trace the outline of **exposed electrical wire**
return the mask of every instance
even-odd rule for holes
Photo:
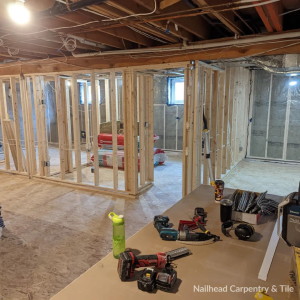
[[[77,43],[75,38],[71,38],[69,37],[65,38],[61,37],[62,43],[63,41],[63,46],[61,48],[65,47],[66,50],[70,52],[71,52],[75,51],[77,47]]]
[[[142,16],[146,16],[151,15],[155,13],[157,9],[157,5],[156,0],[154,0],[154,10],[152,12],[146,13],[135,14],[126,16],[113,19],[109,19],[109,20],[107,19],[101,20],[105,22],[110,21],[115,21],[124,19],[132,17]]]
[[[279,15],[280,16],[282,16],[293,12],[298,11],[300,10],[300,8],[295,9],[290,11],[288,11]]]

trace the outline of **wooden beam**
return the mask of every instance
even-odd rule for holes
[[[197,16],[193,17],[187,18],[180,18],[172,20],[173,23],[202,39],[209,39],[211,35],[212,30],[212,26],[206,21],[201,17]],[[157,10],[157,13],[173,13],[175,14],[176,12],[186,10],[190,8],[182,1],[181,1],[167,7],[161,11]],[[136,0],[134,1],[144,6],[147,5],[147,7],[151,10],[155,9],[154,8],[154,3],[147,0]]]
[[[61,86],[61,82],[60,78],[57,74],[55,77],[55,91],[56,101],[57,119],[58,133],[59,147],[60,167],[60,171],[61,179],[64,180],[65,178],[65,172],[66,168],[65,163],[65,148],[64,150],[65,140],[64,130],[63,119],[63,115],[62,100],[61,93],[62,95]]]
[[[99,80],[96,79],[95,82],[96,101],[97,104],[96,109],[96,113],[97,117],[96,121],[97,125],[97,135],[101,134],[100,133],[101,116],[101,107],[100,102],[101,104],[100,97],[100,85]]]
[[[237,130],[237,118],[238,98],[238,84],[239,72],[239,68],[237,67],[234,72],[235,76],[232,78],[233,82],[233,94],[232,92],[233,98],[232,117],[231,136],[231,154],[232,152],[231,166],[235,166],[234,165],[236,161],[236,150]]]
[[[71,86],[72,92],[72,102],[73,122],[74,143],[75,149],[75,161],[77,177],[77,181],[78,183],[82,182],[81,160],[81,152],[80,137],[79,110],[78,105],[79,107],[78,86],[77,81],[77,77],[76,75],[72,75],[72,82]]]
[[[98,99],[96,95],[96,85],[95,74],[93,70],[91,73],[91,88],[92,108],[92,124],[93,140],[93,144],[92,146],[94,154],[94,160],[93,164],[94,168],[94,184],[97,188],[99,185],[99,165],[98,144],[98,134],[99,128],[97,112],[99,106]]]
[[[112,116],[112,133],[113,153],[113,185],[115,190],[119,189],[118,188],[118,148],[117,141],[118,143],[117,136],[117,121],[116,114],[117,116],[116,107],[116,99],[115,72],[111,72],[110,75],[110,101]]]
[[[276,31],[281,32],[283,29],[283,18],[281,15],[283,11],[283,6],[282,1],[278,1],[276,2],[267,4],[266,7],[272,22]]]
[[[263,8],[263,6],[257,5],[259,6],[255,6],[255,8],[260,17],[268,31],[269,32],[273,32],[273,29],[269,19],[266,14]],[[253,4],[258,4],[261,3],[257,1],[253,1]]]
[[[17,165],[16,167],[18,172],[22,172],[24,171],[23,158],[22,154],[23,152],[21,143],[20,126],[20,122],[18,104],[18,100],[16,86],[16,81],[15,77],[10,77],[11,96],[12,102],[13,113],[14,123],[14,135],[16,147],[17,157]]]
[[[7,106],[6,97],[5,84],[2,82],[4,81],[0,79],[0,113],[1,123],[2,135],[3,147],[5,163],[5,168],[6,170],[10,170],[10,163],[9,144],[8,138],[6,132],[4,128],[4,120],[8,118]]]
[[[234,19],[236,19],[234,14],[232,11],[218,12],[213,12],[212,10],[212,15],[222,22],[227,28],[235,34],[239,35],[244,34],[241,24]],[[200,8],[212,5],[217,5],[222,4],[224,3],[224,8],[227,4],[222,0],[194,0],[194,1]]]
[[[170,6],[180,1],[181,0],[164,0],[160,2],[160,6],[159,7],[161,10]]]
[[[146,1],[142,3],[138,3],[143,6],[141,7],[136,3],[132,1],[108,1],[107,4],[103,4],[100,6],[93,6],[91,7],[93,10],[106,15],[107,16],[113,18],[119,18],[117,17],[141,13],[139,12],[145,13],[150,8],[146,6]],[[171,34],[167,34],[165,31],[166,27],[166,22],[148,22],[152,25],[142,24],[137,24],[132,26],[136,28],[159,38],[173,43],[179,42],[177,37],[180,37],[186,40],[191,40],[192,36],[187,32],[176,31],[174,27],[169,28]]]
[[[229,125],[229,130],[228,134],[229,136],[229,140],[227,146],[228,151],[227,152],[227,156],[226,169],[229,170],[231,169],[231,165],[233,165],[233,151],[234,151],[232,147],[233,145],[233,118],[234,100],[234,96],[235,76],[235,68],[230,68],[230,83],[229,94],[230,96],[229,101],[229,105],[228,118],[229,122],[228,127]]]
[[[89,112],[88,93],[88,89],[87,82],[85,82],[83,83],[84,91],[84,105],[85,121],[85,125],[86,143],[87,159],[87,163],[89,163],[91,159],[91,153],[90,132],[90,122]]]
[[[54,62],[39,60],[31,62],[21,63],[9,63],[0,69],[0,76],[18,75],[20,71],[24,74],[28,74],[32,75],[50,73],[56,74],[59,73],[66,74],[66,72],[76,72],[92,70],[108,70],[112,68],[118,69],[127,68],[128,66],[136,68],[143,68],[148,69],[156,65],[160,65],[160,68],[166,68],[173,64],[186,62],[187,58],[186,54],[179,55],[178,51],[176,54],[166,52],[167,56],[163,57],[124,58],[125,55],[105,57],[92,57],[77,59],[79,58],[68,57],[68,64],[65,64],[65,58],[56,58],[57,64]],[[228,59],[259,55],[295,54],[299,54],[299,44],[295,44],[295,42],[282,41],[274,43],[267,43],[241,47],[232,47],[225,53],[222,54],[222,59]],[[188,55],[190,60],[208,60],[215,59],[220,53],[220,49],[211,49],[213,50],[195,52]]]

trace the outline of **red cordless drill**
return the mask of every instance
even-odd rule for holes
[[[119,255],[118,267],[118,271],[120,279],[123,281],[132,277],[134,273],[135,268],[153,266],[160,269],[164,268],[168,261],[168,259],[166,253],[158,253],[154,255],[145,255],[137,256],[135,255],[131,252],[124,252]]]
[[[130,251],[124,252],[119,255],[118,268],[118,273],[121,280],[123,281],[132,277],[134,273],[135,268],[153,266],[162,270],[169,262],[191,254],[190,250],[184,247],[164,253],[159,253],[152,255],[142,255],[136,256]]]

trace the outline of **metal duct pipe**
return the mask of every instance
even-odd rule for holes
[[[106,2],[108,0],[83,0],[74,3],[70,3],[69,8],[65,5],[64,7],[61,3],[57,2],[50,8],[44,11],[38,12],[36,16],[39,18],[47,17],[51,17],[68,13],[70,11],[75,11],[82,8],[93,5],[101,4]]]
[[[193,45],[186,45],[173,47],[167,48],[169,47],[153,47],[141,49],[132,49],[111,51],[95,52],[91,53],[75,54],[72,51],[72,55],[77,58],[83,57],[96,56],[115,55],[132,54],[155,53],[175,51],[190,50],[197,50],[227,46],[235,45],[252,44],[259,42],[265,42],[274,40],[278,40],[288,38],[299,38],[300,34],[300,31],[294,31],[296,32],[282,33],[265,36],[261,35],[254,37],[242,38],[237,40],[231,39],[226,41],[218,42],[201,43]]]
[[[258,66],[264,70],[273,74],[289,75],[296,74],[300,74],[300,69],[299,67],[289,68],[286,70],[283,68],[276,68],[270,67],[264,64],[264,62],[258,59],[251,59],[249,61],[257,66]]]

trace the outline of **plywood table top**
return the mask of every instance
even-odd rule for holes
[[[214,202],[214,187],[202,185],[165,212],[177,230],[179,220],[189,220],[187,215],[192,216],[195,207],[203,207],[208,214],[207,229],[221,237],[221,241],[202,246],[187,246],[194,254],[175,261],[178,278],[177,282],[172,292],[168,293],[159,290],[154,293],[146,293],[137,289],[137,279],[141,273],[142,269],[137,269],[133,278],[125,282],[120,281],[117,271],[117,261],[111,253],[104,258],[51,299],[55,300],[138,299],[206,299],[215,300],[219,299],[226,300],[254,299],[255,292],[243,292],[242,288],[251,288],[264,287],[269,288],[268,294],[277,300],[282,299],[287,299],[287,292],[281,292],[281,285],[287,285],[290,266],[291,250],[280,239],[266,282],[257,278],[275,223],[274,219],[262,217],[259,225],[254,226],[257,233],[248,241],[244,241],[223,236],[221,232],[220,211],[219,204]],[[156,229],[151,222],[136,234],[126,241],[126,247],[132,249],[137,254],[152,254],[169,251],[186,245],[173,241],[165,241],[161,240]],[[212,288],[223,288],[223,292],[203,292]],[[268,197],[278,201],[282,201],[282,197],[268,195]],[[228,195],[232,193],[233,189],[225,189],[224,194]],[[134,222],[134,220],[127,220],[125,215],[125,223]],[[272,287],[276,287],[277,292],[271,292]]]

